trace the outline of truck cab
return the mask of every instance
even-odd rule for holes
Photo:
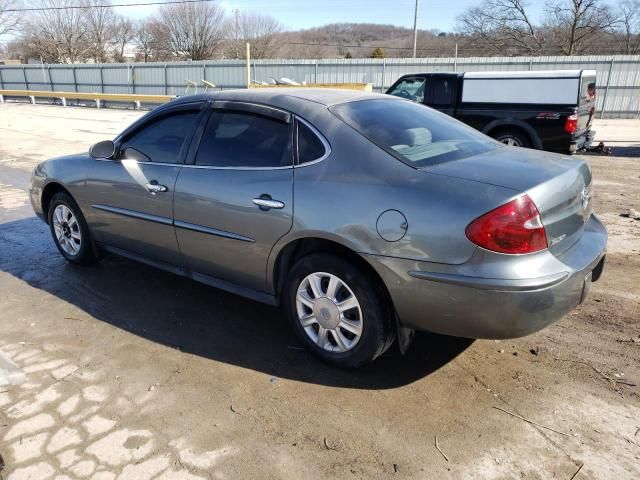
[[[590,125],[595,112],[596,88],[596,72],[592,70],[568,71],[484,72],[448,73],[434,72],[405,75],[395,82],[386,93],[429,106],[460,120],[507,145],[540,149],[562,153],[572,153],[589,147],[595,134]]]

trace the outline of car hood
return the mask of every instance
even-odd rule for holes
[[[462,159],[447,162],[423,168],[427,172],[475,181],[513,189],[520,191],[526,191],[559,175],[576,168],[583,162],[581,160],[562,155],[524,148],[512,147],[499,147],[486,153]]]

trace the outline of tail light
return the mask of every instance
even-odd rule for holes
[[[566,118],[564,129],[566,133],[568,133],[573,134],[577,129],[578,119],[578,115],[577,111],[571,115]]]
[[[548,248],[546,233],[536,206],[528,195],[524,195],[485,214],[476,219],[468,225],[465,231],[467,237],[475,244],[485,249],[501,253],[514,254],[520,254],[531,253]]]

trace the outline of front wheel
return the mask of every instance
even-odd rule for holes
[[[93,262],[96,258],[92,246],[88,227],[80,209],[71,196],[64,192],[61,192],[54,195],[50,203],[48,213],[49,224],[52,236],[57,248],[64,257],[70,262],[81,264]]]
[[[336,256],[327,254],[313,254],[298,260],[287,277],[284,293],[288,319],[301,340],[307,348],[325,361],[344,367],[355,368],[372,361],[387,350],[393,339],[393,317],[384,292],[378,282],[350,263]]]

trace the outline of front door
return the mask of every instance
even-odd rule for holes
[[[179,265],[181,261],[173,224],[173,203],[174,189],[182,161],[201,109],[198,103],[168,110],[159,115],[152,116],[119,141],[118,150],[113,160],[94,160],[87,179],[87,190],[91,205],[87,217],[94,239],[109,246],[125,250],[152,260]]]
[[[265,291],[267,260],[273,245],[292,227],[293,195],[292,123],[289,113],[264,106],[234,102],[214,102],[197,150],[181,171],[175,187],[174,216],[178,242],[189,268],[197,275],[202,274],[252,290]]]

